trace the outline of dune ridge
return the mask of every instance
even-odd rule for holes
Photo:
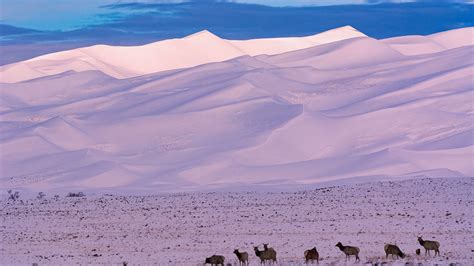
[[[306,48],[317,45],[365,35],[351,27],[347,26],[306,37],[260,39],[240,41],[226,40],[221,38],[206,30],[178,39],[160,41],[140,46],[120,46],[98,45],[44,55],[24,61],[0,67],[0,82],[12,83],[45,76],[62,73],[66,71],[73,71],[98,70],[106,74],[119,79],[128,78],[168,70],[191,67],[207,63],[223,61],[245,55],[276,54]]]

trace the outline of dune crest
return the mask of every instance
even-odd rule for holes
[[[140,46],[120,46],[98,45],[49,54],[23,61],[0,67],[0,82],[11,83],[62,73],[68,71],[74,71],[78,72],[90,70],[97,70],[116,78],[122,79],[169,70],[186,68],[208,63],[219,62],[246,55],[275,54],[296,50],[331,42],[357,37],[366,36],[353,28],[347,26],[310,36],[293,38],[277,38],[236,41],[223,39],[206,30],[195,33],[180,39],[173,39],[156,42]]]

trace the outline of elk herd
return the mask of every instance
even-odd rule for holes
[[[277,262],[277,253],[274,248],[267,246],[269,245],[265,243],[262,251],[258,247],[254,247],[255,254],[259,259],[261,264],[272,263],[272,264]],[[356,262],[360,261],[359,255],[360,249],[354,246],[346,246],[339,242],[334,246],[340,249],[345,255],[347,261],[352,256],[354,256]],[[430,255],[430,250],[435,251],[435,256],[440,254],[439,251],[440,244],[436,241],[427,240],[423,240],[422,237],[418,237],[418,242],[425,250],[425,254]],[[403,258],[406,256],[397,245],[391,244],[385,244],[384,249],[387,259],[389,255],[396,258]],[[320,256],[315,246],[311,249],[304,251],[304,259],[306,264],[315,262],[319,263]],[[205,259],[205,264],[218,265],[224,265],[225,257],[221,255],[214,255]],[[239,265],[249,265],[249,254],[246,252],[241,252],[236,248],[233,253],[235,254],[239,261]],[[420,250],[416,249],[416,254],[420,255]]]

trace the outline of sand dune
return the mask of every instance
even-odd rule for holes
[[[366,37],[366,35],[349,26],[345,26],[318,34],[304,37],[282,38],[255,39],[251,40],[229,40],[229,43],[237,47],[246,54],[251,56],[262,55],[273,55],[291,51],[303,49],[319,45],[338,41],[358,37]]]
[[[434,41],[442,45],[448,49],[456,48],[464,46],[474,45],[474,27],[467,27],[469,28],[464,28],[447,31],[430,35],[428,37]]]
[[[215,188],[245,188],[258,184],[260,188],[278,186],[291,187],[331,181],[393,178],[412,176],[474,176],[472,163],[474,124],[472,75],[473,71],[472,47],[457,39],[458,31],[432,35],[456,47],[451,49],[426,40],[433,37],[404,37],[380,41],[367,37],[356,37],[273,55],[241,56],[228,60],[123,79],[111,78],[111,72],[126,74],[149,71],[163,63],[159,61],[141,67],[137,56],[127,64],[112,56],[122,49],[136,49],[144,57],[154,46],[177,41],[172,40],[141,47],[108,49],[105,45],[86,48],[87,54],[77,50],[49,55],[9,67],[54,73],[65,66],[79,66],[80,60],[63,60],[64,53],[68,53],[73,58],[86,56],[91,64],[101,69],[70,71],[15,83],[1,85],[0,147],[2,151],[1,186],[7,188],[67,191],[71,189],[129,191],[182,191]],[[193,54],[210,41],[222,50],[207,49],[208,53],[197,53],[193,63],[240,54],[242,49],[207,32],[202,32],[180,40],[182,53],[192,46],[188,54]],[[52,62],[59,68],[43,69],[44,62]],[[191,63],[177,56],[174,64]],[[399,48],[399,43],[414,44],[405,50]],[[261,48],[256,44],[254,52]]]
[[[408,36],[396,37],[382,40],[382,41],[401,53],[407,55],[413,55],[433,53],[455,48],[474,45],[474,30],[473,26],[468,28],[462,28],[425,36]]]
[[[44,55],[28,60],[0,67],[0,82],[11,83],[72,71],[80,72],[90,70],[97,70],[115,78],[122,79],[169,70],[186,68],[213,62],[219,62],[242,56],[275,55],[355,38],[368,37],[350,26],[346,26],[310,36],[245,40],[225,40],[205,30],[180,39],[165,40],[140,46],[119,46],[97,45]],[[380,47],[386,45],[404,55],[414,55],[438,52],[473,44],[474,37],[473,28],[463,28],[426,36],[408,36],[398,37],[382,40],[384,44],[374,41],[375,45]],[[370,47],[361,45],[360,49],[368,49],[372,52],[377,52],[379,48]],[[351,53],[340,57],[349,60],[358,53],[352,54]],[[373,59],[379,58],[379,54],[374,54]]]
[[[205,30],[180,39],[165,40],[141,46],[118,46],[98,45],[44,55],[29,60],[0,67],[0,82],[11,83],[71,71],[98,70],[106,74],[119,79],[128,78],[168,70],[191,67],[207,63],[223,61],[245,55],[276,54],[306,48],[317,45],[357,37],[366,36],[351,27],[347,26],[310,36],[298,38],[282,38],[262,39],[239,41],[225,40]]]
[[[406,36],[402,37],[397,37],[381,40],[392,48],[405,55],[411,55],[426,54],[440,52],[447,49],[441,44],[436,42],[428,37],[424,36]]]

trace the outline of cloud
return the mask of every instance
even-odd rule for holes
[[[344,5],[358,5],[386,3],[417,2],[425,2],[425,0],[34,0],[34,5],[31,0],[2,0],[0,16],[2,23],[13,25],[19,27],[41,30],[69,30],[81,28],[93,24],[99,24],[105,22],[108,17],[103,15],[110,15],[111,10],[106,9],[114,6],[129,7],[128,9],[122,8],[121,13],[126,16],[141,9],[136,8],[148,6],[151,7],[159,5],[177,5],[189,3],[210,5],[215,4],[255,4],[273,7],[302,7],[321,6]],[[434,3],[442,2],[447,3],[461,3],[472,2],[473,0],[435,0]]]
[[[161,1],[135,2],[108,2],[101,7],[101,11],[95,18],[94,23],[66,31],[36,31],[12,30],[3,32],[0,26],[0,43],[3,55],[9,55],[0,57],[0,64],[26,59],[17,57],[15,53],[23,45],[29,52],[28,57],[61,49],[95,44],[136,45],[171,38],[178,38],[205,29],[209,30],[224,38],[235,39],[309,35],[340,26],[350,25],[375,38],[383,38],[401,35],[420,34],[428,34],[461,27],[474,26],[474,5],[460,3],[430,2],[420,2],[399,4],[387,3],[372,5],[311,6],[295,7],[276,7],[232,2],[174,1],[165,3]]]

